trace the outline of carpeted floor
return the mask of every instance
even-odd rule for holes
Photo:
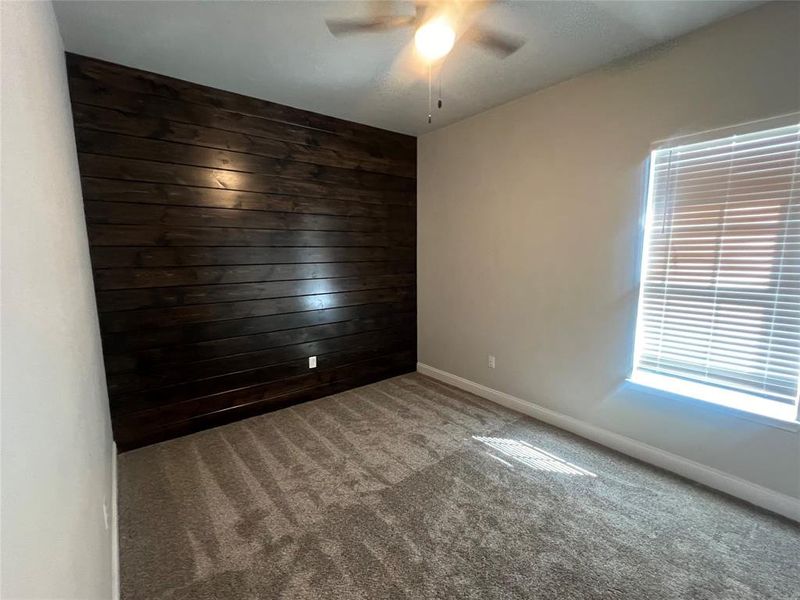
[[[411,374],[198,434],[120,455],[119,488],[122,595],[124,600],[355,599],[636,599],[800,599],[800,527],[541,423],[419,375]]]

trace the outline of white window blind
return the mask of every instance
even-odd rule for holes
[[[800,124],[652,152],[641,290],[637,326],[634,374],[641,372],[743,392],[749,395],[788,404],[797,403],[800,362]]]

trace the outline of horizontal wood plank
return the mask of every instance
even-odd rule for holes
[[[305,162],[271,158],[253,154],[128,135],[122,135],[79,127],[76,131],[76,142],[84,152],[109,156],[147,160],[257,174],[262,174],[289,179],[314,180],[360,189],[392,190],[402,192],[414,192],[416,180],[410,178],[314,164]]]
[[[414,194],[410,192],[387,191],[339,186],[325,181],[288,179],[269,175],[183,165],[147,160],[114,157],[88,153],[81,150],[77,153],[82,176],[171,184],[211,188],[315,197],[380,203],[384,202],[405,205],[414,204]]]
[[[415,258],[415,248],[408,246],[371,247],[216,247],[115,247],[91,246],[91,252],[94,269],[102,269],[119,267],[128,268],[169,267],[176,266],[191,267],[227,265],[261,265],[301,263],[356,262],[387,261],[402,260],[412,262]]]
[[[395,162],[360,156],[344,154],[331,149],[294,143],[272,138],[261,137],[224,129],[219,129],[152,116],[124,112],[115,108],[108,108],[73,102],[72,107],[76,126],[80,128],[150,138],[154,138],[193,145],[247,153],[282,160],[295,161],[325,166],[359,170],[369,173],[383,173],[400,177],[414,178],[416,169],[414,162]]]
[[[133,289],[101,291],[97,293],[97,302],[100,312],[122,311],[146,308],[184,306],[263,299],[292,297],[411,286],[415,280],[415,273],[397,273],[366,276],[278,281],[264,281],[230,284],[221,284],[197,286],[178,286],[143,289]]]
[[[354,200],[330,199],[198,187],[87,177],[82,177],[84,200],[111,202],[132,203],[142,205],[151,204],[173,206],[201,207],[289,213],[366,217],[396,221],[405,223],[414,222],[415,206],[388,204],[378,204]]]
[[[90,222],[87,227],[90,243],[95,246],[213,246],[233,247],[242,246],[267,247],[345,247],[349,246],[368,247],[395,246],[414,243],[414,239],[404,232],[389,231],[385,233],[292,230],[251,229],[220,227],[189,227],[138,225],[114,225],[96,224]]]
[[[415,273],[415,264],[411,261],[400,261],[312,263],[263,265],[244,265],[197,267],[180,267],[143,269],[133,268],[100,269],[95,272],[95,289],[102,291],[120,289],[130,289],[206,285],[308,279],[317,279],[404,273]]]
[[[289,212],[267,212],[220,208],[207,208],[90,201],[85,201],[85,213],[88,222],[99,224],[125,224],[166,226],[233,227],[251,229],[309,230],[324,231],[354,231],[377,232],[391,230],[406,230],[410,227],[407,221],[400,221],[369,218],[306,214],[296,214]]]
[[[187,324],[174,327],[160,327],[156,329],[138,329],[116,333],[104,333],[102,337],[104,350],[107,356],[121,357],[134,355],[141,350],[155,349],[232,339],[253,335],[304,328],[319,325],[415,312],[415,298],[411,297],[403,301],[395,302],[383,302],[324,309],[218,321]]]
[[[185,324],[227,320],[348,306],[354,306],[379,302],[395,302],[404,301],[416,295],[413,287],[407,287],[324,294],[212,304],[205,304],[160,308],[151,308],[104,313],[100,313],[100,322],[104,332],[116,332],[144,328],[172,327]]]

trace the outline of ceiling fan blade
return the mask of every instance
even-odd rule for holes
[[[431,6],[430,2],[423,0],[415,0],[415,24],[422,24],[426,19],[429,13]]]
[[[351,34],[377,32],[400,28],[413,25],[415,20],[414,16],[387,16],[367,19],[339,20],[326,20],[327,27],[333,35],[337,37]]]
[[[466,40],[479,45],[501,58],[506,58],[518,50],[525,44],[525,40],[512,35],[500,33],[483,27],[479,25],[474,25],[465,32],[463,36]]]

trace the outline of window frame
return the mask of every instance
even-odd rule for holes
[[[641,203],[639,224],[638,269],[635,283],[638,287],[633,351],[626,381],[628,387],[636,391],[667,398],[679,402],[702,406],[791,431],[800,431],[800,393],[793,405],[779,402],[737,390],[700,382],[693,382],[666,375],[636,370],[642,347],[643,329],[640,325],[644,306],[643,295],[649,264],[649,252],[654,210],[654,156],[656,152],[687,145],[792,125],[800,124],[800,112],[779,116],[662,140],[651,145],[649,154],[643,165],[646,185]]]

